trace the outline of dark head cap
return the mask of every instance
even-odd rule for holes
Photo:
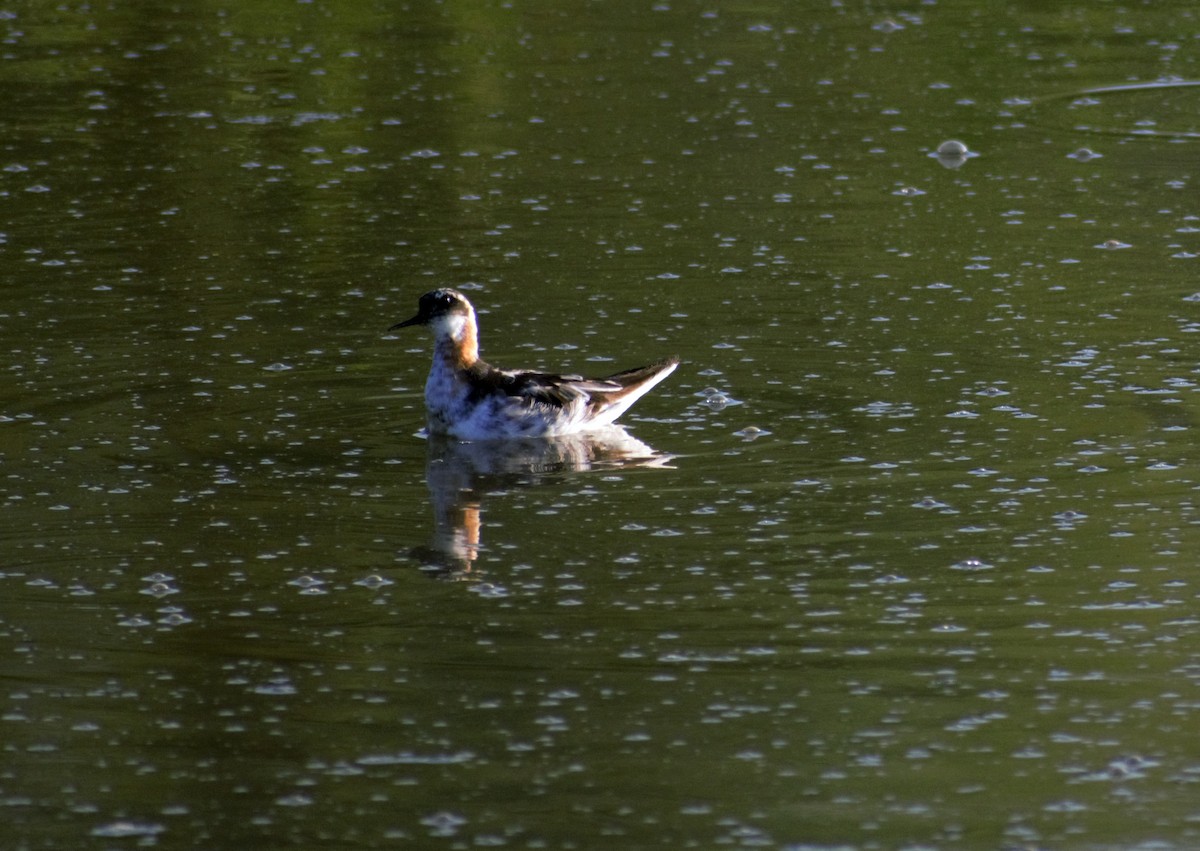
[[[416,325],[426,325],[439,317],[455,313],[462,314],[468,314],[472,312],[472,307],[466,298],[456,290],[449,288],[443,288],[423,294],[419,300],[418,314],[409,319],[391,326],[388,330],[392,331],[405,327]]]

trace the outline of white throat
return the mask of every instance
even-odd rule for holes
[[[465,314],[454,313],[440,316],[430,322],[430,326],[435,338],[447,338],[457,343],[462,342],[466,335],[468,323],[468,318]]]

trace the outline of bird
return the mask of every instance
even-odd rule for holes
[[[584,433],[608,427],[643,395],[670,375],[681,362],[676,355],[600,378],[522,370],[499,369],[479,358],[477,317],[471,302],[459,291],[446,286],[420,295],[417,315],[389,327],[389,333],[411,326],[426,326],[434,336],[432,364],[425,387],[428,432],[470,441],[549,437]]]

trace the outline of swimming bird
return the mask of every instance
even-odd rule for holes
[[[417,315],[391,326],[390,331],[417,325],[429,327],[434,337],[432,366],[425,387],[429,431],[468,440],[557,436],[601,429],[614,423],[633,403],[674,371],[680,359],[672,357],[602,378],[588,378],[531,371],[499,369],[481,360],[478,353],[478,325],[474,308],[463,294],[448,287],[422,294]]]

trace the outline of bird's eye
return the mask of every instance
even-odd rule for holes
[[[443,306],[449,306],[454,303],[454,299],[451,295],[447,294],[443,294],[440,300]]]

